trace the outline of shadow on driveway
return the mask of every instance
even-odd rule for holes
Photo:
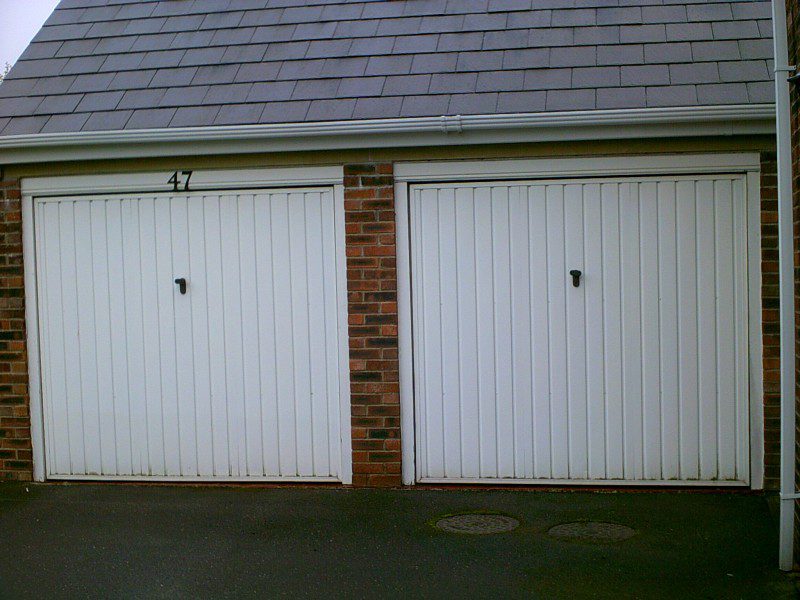
[[[0,598],[58,597],[130,597],[453,598],[794,598],[792,581],[777,570],[777,528],[765,497],[754,495],[660,492],[592,493],[489,490],[384,490],[66,485],[34,485],[0,484]],[[441,532],[432,525],[443,515],[477,511],[503,513],[521,521],[513,532],[481,536]],[[626,525],[637,531],[633,538],[615,544],[565,541],[548,537],[547,530],[557,524],[583,520],[604,521]]]

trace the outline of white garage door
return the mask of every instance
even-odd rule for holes
[[[745,183],[742,176],[708,176],[418,185],[410,189],[417,478],[422,481],[465,480],[747,481],[749,477],[747,347]],[[581,271],[575,288],[572,271]]]
[[[280,478],[342,479],[342,455],[350,445],[340,437],[340,419],[348,419],[346,344],[339,248],[343,238],[331,188],[218,193],[161,194],[38,199],[35,207],[47,476],[51,478],[267,479]]]

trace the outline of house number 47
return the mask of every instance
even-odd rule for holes
[[[175,171],[172,176],[167,182],[173,184],[173,191],[190,191],[189,184],[193,171]]]

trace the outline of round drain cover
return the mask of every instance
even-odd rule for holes
[[[563,524],[552,527],[547,534],[556,538],[567,540],[590,542],[616,542],[628,539],[635,535],[636,531],[627,526],[604,522],[576,522]]]
[[[519,521],[511,517],[495,514],[488,514],[474,513],[472,514],[464,514],[445,517],[436,522],[436,527],[444,531],[454,533],[480,535],[500,533],[515,530],[519,525]]]

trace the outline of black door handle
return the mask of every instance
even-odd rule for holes
[[[580,283],[580,279],[583,273],[579,270],[572,270],[568,273],[572,276],[572,282],[574,287],[579,287]]]
[[[186,294],[187,286],[187,282],[185,278],[179,278],[175,279],[175,284],[179,285],[179,290],[182,295]]]

